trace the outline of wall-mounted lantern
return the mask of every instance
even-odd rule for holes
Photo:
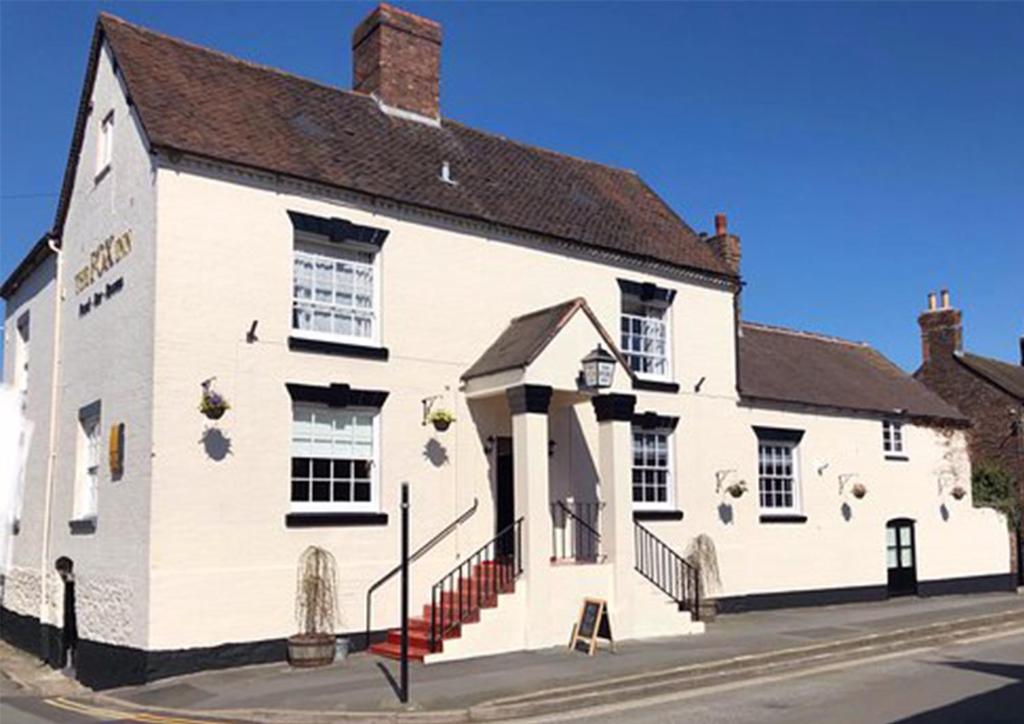
[[[612,383],[616,361],[613,355],[599,344],[595,349],[582,359],[583,381],[586,387],[592,389],[604,389],[610,387]]]

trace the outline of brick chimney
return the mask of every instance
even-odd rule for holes
[[[386,4],[379,4],[357,27],[352,35],[353,69],[353,91],[374,95],[384,106],[434,120],[439,120],[440,59],[442,35],[440,24]]]
[[[953,353],[962,351],[962,314],[960,310],[950,307],[949,290],[941,290],[941,305],[936,305],[935,293],[928,294],[928,309],[918,317],[922,340],[922,360],[925,365],[931,362],[940,363],[952,357]]]
[[[732,272],[739,275],[741,256],[741,245],[739,237],[728,233],[727,218],[723,212],[715,215],[715,235],[709,238],[708,242],[714,251],[725,263]]]

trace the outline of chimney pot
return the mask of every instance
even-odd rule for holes
[[[928,301],[928,311],[935,311],[937,307],[936,295],[934,292],[930,292],[927,297]]]
[[[1024,367],[1024,334],[1019,339],[1020,361],[1020,365]]]
[[[715,215],[715,234],[718,236],[724,235],[728,233],[727,228],[727,216],[723,213],[719,213]]]
[[[950,298],[948,289],[941,289],[941,309],[950,309]]]

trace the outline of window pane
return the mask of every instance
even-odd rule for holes
[[[292,480],[292,489],[291,500],[294,502],[307,502],[309,499],[310,483],[305,480]]]
[[[330,500],[330,483],[326,481],[314,481],[312,488],[313,493],[312,498],[314,502],[326,502]]]
[[[897,553],[895,548],[887,548],[887,568],[897,568]]]

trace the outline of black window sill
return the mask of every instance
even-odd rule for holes
[[[285,518],[286,527],[336,527],[359,526],[386,526],[388,522],[388,513],[375,513],[335,512],[333,513],[288,513]]]
[[[902,455],[892,455],[888,454],[884,456],[886,461],[892,461],[905,462],[909,461],[909,457]]]
[[[85,535],[95,533],[97,527],[96,518],[86,518],[84,519],[77,519],[69,520],[69,527],[71,535]]]
[[[805,523],[808,519],[806,515],[791,514],[781,515],[762,514],[760,517],[760,523],[773,524],[777,523],[786,524],[800,524]]]
[[[633,515],[634,521],[663,521],[670,520],[675,521],[682,520],[684,516],[683,510],[634,510]]]
[[[678,393],[680,389],[680,384],[672,382],[664,382],[635,378],[632,385],[633,389],[651,391],[671,393]]]
[[[382,347],[371,347],[355,344],[328,341],[289,336],[288,341],[289,350],[302,351],[333,355],[385,361],[389,359],[389,349]]]

